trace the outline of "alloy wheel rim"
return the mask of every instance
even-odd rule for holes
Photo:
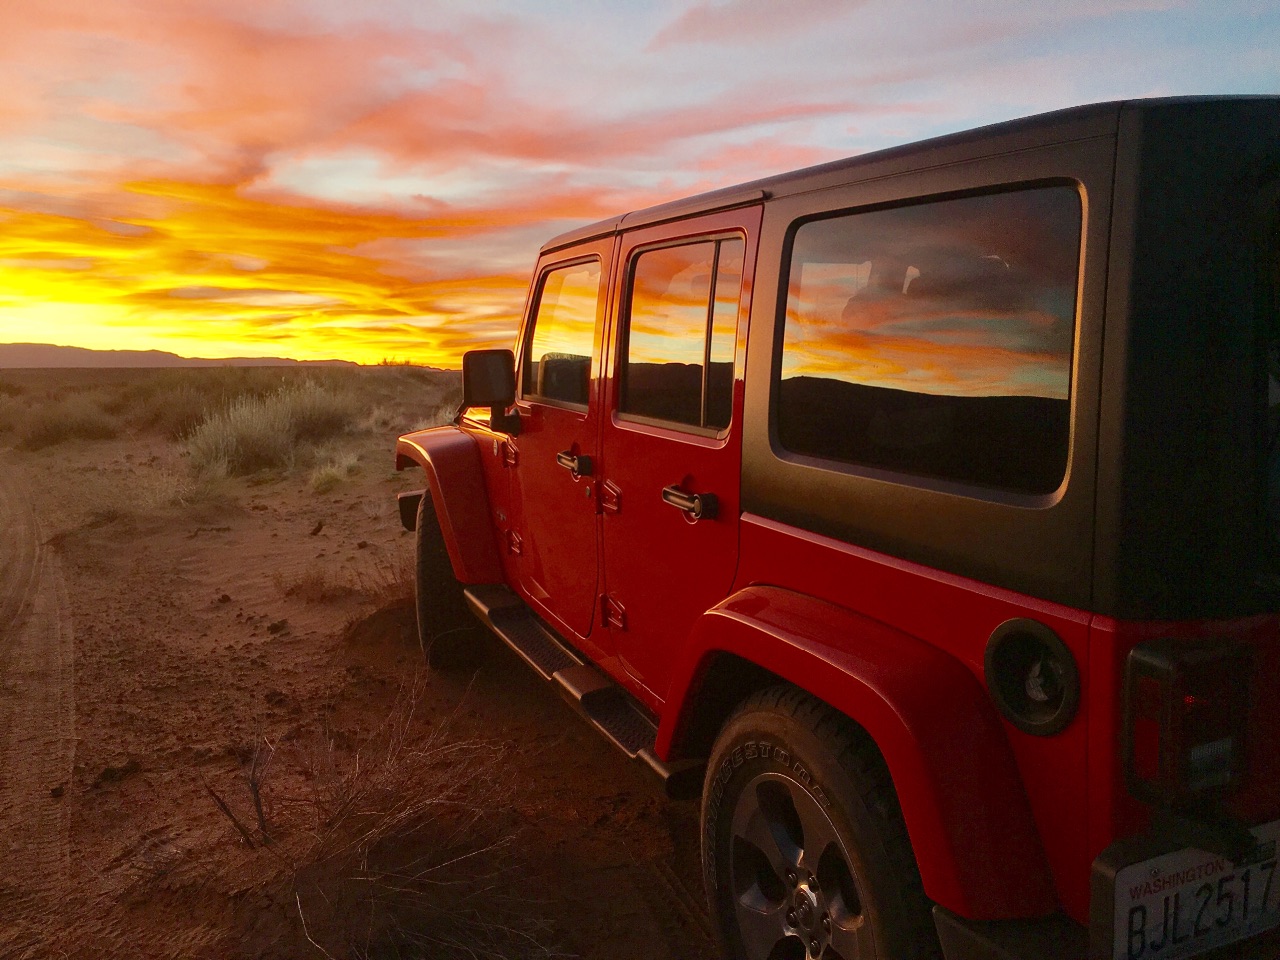
[[[738,932],[748,960],[865,960],[876,955],[851,859],[832,821],[811,792],[797,781],[774,772],[756,776],[738,796],[730,825],[730,893]]]

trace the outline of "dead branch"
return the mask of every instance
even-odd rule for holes
[[[229,819],[239,832],[247,845],[251,850],[256,847],[251,834],[222,798],[217,793],[208,782],[202,778],[202,783],[222,813]]]
[[[275,747],[264,737],[255,752],[248,776],[248,782],[257,818],[263,845],[268,847],[272,841],[268,827],[263,805],[261,790],[266,773],[275,754]],[[263,745],[269,749],[265,760],[263,760]]]

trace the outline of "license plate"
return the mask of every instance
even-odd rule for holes
[[[1280,820],[1253,829],[1258,844],[1252,853],[1238,862],[1200,850],[1186,849],[1127,866],[1118,872],[1115,881],[1115,923],[1113,960],[1180,960],[1243,939],[1280,924],[1280,880],[1276,876]]]

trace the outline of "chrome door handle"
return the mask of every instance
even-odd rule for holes
[[[592,475],[593,469],[592,457],[585,455],[573,455],[571,451],[563,451],[556,454],[556,460],[557,464],[569,470],[575,478]]]
[[[663,488],[662,493],[662,499],[667,503],[679,509],[694,520],[705,519],[713,519],[717,516],[719,507],[718,499],[714,494],[706,493],[690,493],[681,488],[677,483]]]

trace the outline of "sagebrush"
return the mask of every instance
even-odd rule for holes
[[[208,415],[188,437],[186,446],[195,469],[203,474],[245,475],[268,469],[286,469],[293,466],[301,448],[334,438],[352,427],[360,414],[360,405],[352,394],[327,388],[310,379],[286,385],[264,396],[243,395],[230,402],[224,409]]]

